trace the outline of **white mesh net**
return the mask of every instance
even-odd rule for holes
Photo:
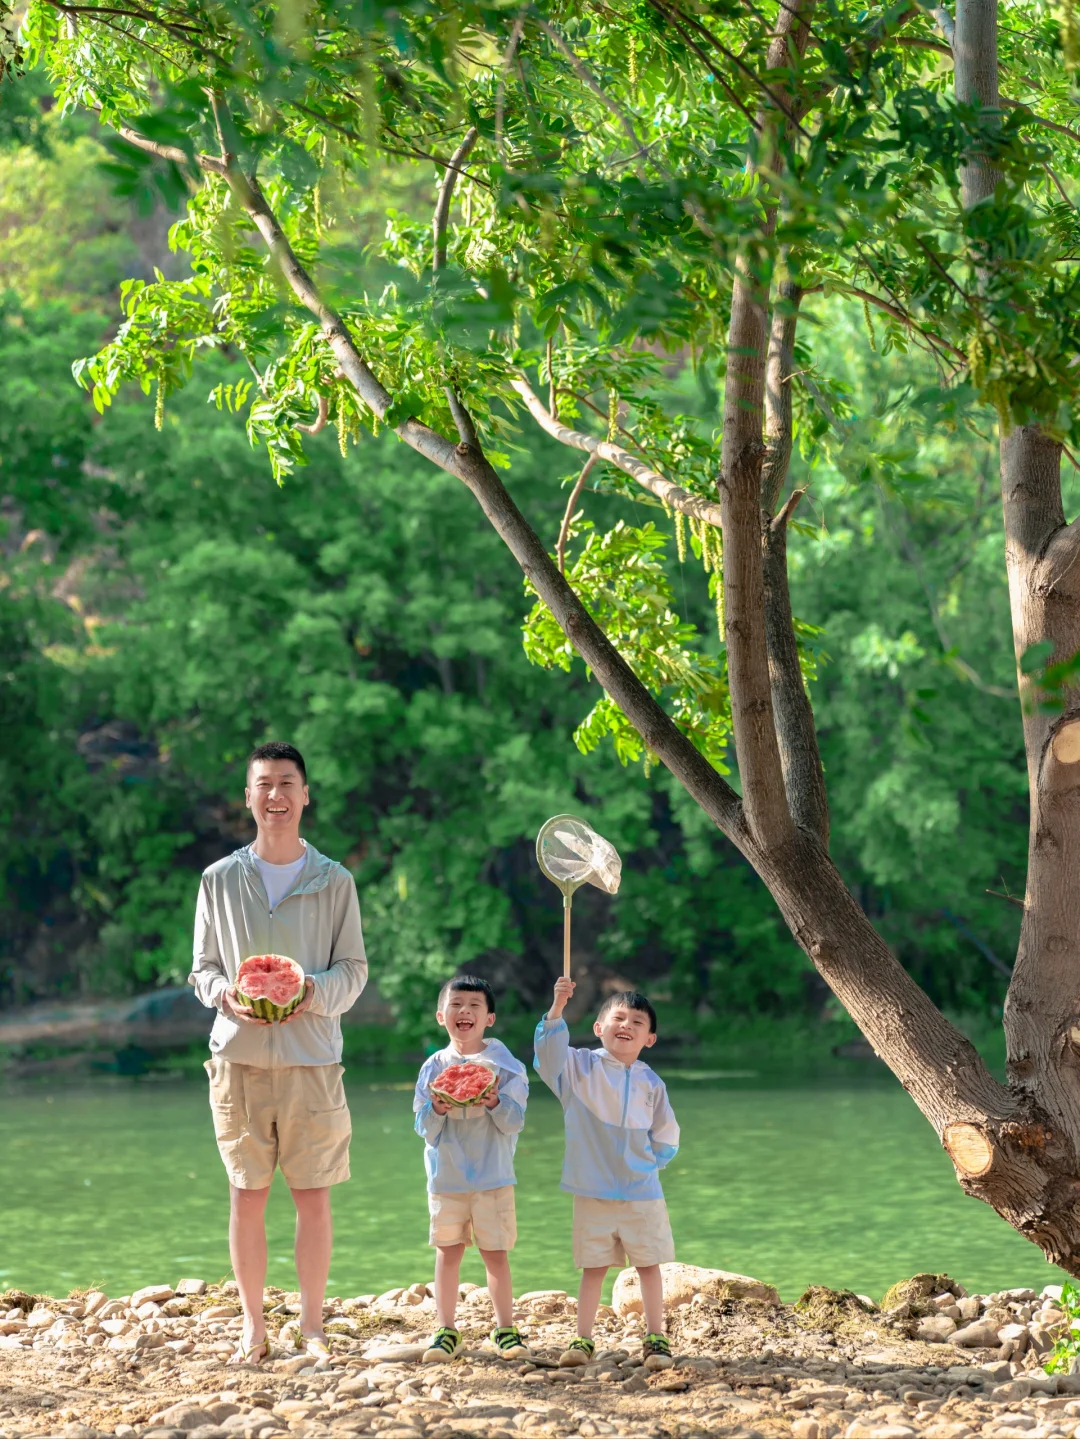
[[[541,870],[564,891],[574,889],[587,882],[611,894],[617,893],[621,878],[621,860],[615,848],[583,821],[571,816],[558,816],[544,824],[537,841],[537,855]]]

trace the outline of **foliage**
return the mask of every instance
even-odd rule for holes
[[[1080,1354],[1080,1290],[1069,1280],[1062,1285],[1059,1307],[1064,1311],[1067,1321],[1066,1331],[1056,1342],[1044,1367],[1046,1373],[1071,1373],[1073,1362]]]

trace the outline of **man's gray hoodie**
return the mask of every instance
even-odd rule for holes
[[[339,1064],[342,1050],[340,1015],[350,1009],[365,986],[368,971],[355,883],[347,870],[306,844],[306,862],[293,887],[272,912],[250,845],[211,865],[203,874],[196,912],[193,968],[189,980],[202,1004],[219,1010],[209,1039],[212,1054],[231,1061],[263,1068]],[[237,1022],[222,1012],[222,1001],[244,959],[269,952],[292,957],[315,982],[310,1008],[288,1024],[265,1026]]]

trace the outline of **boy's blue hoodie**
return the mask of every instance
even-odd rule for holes
[[[415,1130],[425,1141],[425,1160],[429,1193],[448,1194],[489,1190],[516,1183],[513,1160],[518,1135],[523,1126],[528,1094],[527,1068],[497,1039],[489,1038],[480,1054],[463,1056],[450,1045],[429,1057],[420,1071],[414,1095]],[[440,1115],[432,1107],[430,1084],[449,1066],[469,1062],[483,1062],[498,1072],[500,1102],[493,1110],[477,1104]]]
[[[680,1133],[663,1082],[640,1058],[630,1068],[603,1049],[571,1049],[566,1021],[544,1018],[537,1027],[534,1043],[534,1068],[559,1098],[564,1108],[566,1143],[561,1189],[576,1195],[609,1200],[647,1200],[663,1198],[658,1172],[677,1154]]]

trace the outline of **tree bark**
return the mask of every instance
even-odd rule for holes
[[[957,0],[953,47],[956,99],[962,102],[990,109],[999,109],[997,30],[997,0]],[[982,156],[973,156],[961,168],[962,204],[968,209],[993,195],[1000,173]]]

